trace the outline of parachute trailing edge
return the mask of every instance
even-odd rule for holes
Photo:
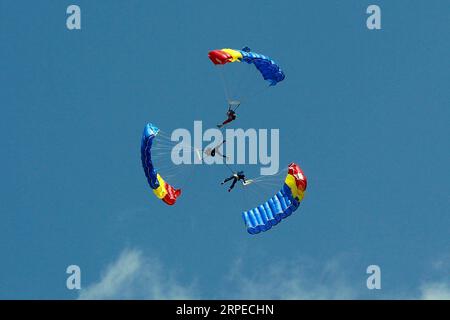
[[[246,47],[246,48],[239,50],[231,49],[227,48],[218,50],[211,50],[208,54],[209,59],[216,65],[223,65],[228,63],[237,62],[245,62],[249,64],[254,64],[259,71],[262,75],[265,80],[269,81],[272,86],[285,79],[284,73],[276,62],[267,56],[257,53],[250,51],[250,49]]]
[[[175,204],[177,198],[181,193],[181,189],[176,189],[165,181],[156,170],[153,164],[152,158],[152,154],[151,147],[152,149],[153,140],[159,133],[160,129],[149,122],[145,127],[143,133],[141,143],[141,158],[142,164],[148,183],[156,197],[157,197],[169,205]]]
[[[307,179],[302,170],[297,164],[291,163],[288,167],[288,172],[281,190],[266,202],[250,210],[242,212],[242,216],[247,228],[248,233],[255,234],[269,230],[273,226],[277,224],[297,210],[306,190],[307,184]]]

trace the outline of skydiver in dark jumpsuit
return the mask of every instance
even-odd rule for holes
[[[218,124],[217,126],[219,129],[223,127],[225,125],[235,120],[237,116],[236,113],[236,109],[239,107],[240,103],[241,102],[237,101],[237,106],[234,107],[234,109],[232,109],[232,105],[231,103],[227,112],[227,118],[222,124]],[[247,46],[243,48],[242,51],[246,52],[250,52],[252,50]]]
[[[227,178],[220,184],[222,185],[227,182],[233,180],[233,181],[228,191],[229,192],[233,189],[237,181],[238,181],[242,180],[243,184],[246,184],[247,181],[246,180],[245,175],[243,171],[238,171],[228,178]]]
[[[235,110],[231,109],[231,107],[230,106],[227,112],[227,118],[222,124],[218,124],[217,126],[219,129],[223,127],[225,125],[235,120],[237,116]]]

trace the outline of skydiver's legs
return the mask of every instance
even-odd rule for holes
[[[235,177],[233,176],[230,177],[225,179],[221,184],[223,184],[233,179],[235,179]]]
[[[236,119],[236,118],[235,114],[234,116],[231,116],[226,119],[222,124],[218,124],[217,126],[218,128],[222,128],[222,127]]]
[[[225,125],[229,123],[234,120],[233,118],[229,118],[223,122],[222,125]]]
[[[221,128],[232,121],[233,119],[228,118],[228,119],[223,122],[222,124],[218,124],[217,127],[220,129]]]
[[[234,177],[234,179],[229,189],[228,188],[228,192],[229,192],[233,189],[235,185],[238,180],[238,179]]]

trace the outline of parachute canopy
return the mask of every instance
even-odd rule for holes
[[[152,154],[151,147],[152,149],[153,140],[158,134],[160,130],[157,127],[150,123],[145,126],[143,133],[141,143],[141,158],[142,164],[147,180],[155,195],[169,205],[172,205],[176,202],[177,198],[181,193],[181,189],[176,189],[167,183],[159,174],[154,167],[152,160]]]
[[[247,46],[241,50],[228,49],[228,48],[217,50],[213,50],[208,53],[209,59],[216,65],[223,65],[228,63],[237,62],[245,62],[249,64],[254,64],[259,71],[262,75],[265,80],[269,81],[272,86],[283,80],[285,77],[284,73],[274,60],[264,55],[250,51],[250,50]]]
[[[255,234],[269,230],[273,226],[278,224],[283,219],[287,217],[297,210],[306,190],[307,184],[307,179],[300,167],[296,163],[291,163],[288,167],[288,173],[281,190],[266,202],[250,210],[243,212],[242,216],[247,228],[248,233]]]

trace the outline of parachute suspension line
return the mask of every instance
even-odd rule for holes
[[[223,88],[228,106],[230,110],[236,111],[242,103],[243,100],[247,100],[247,99],[249,95],[246,95],[245,98],[241,95],[240,94],[237,98],[233,96],[237,93],[235,92],[230,92],[230,87],[226,78],[224,69],[225,70],[223,65],[217,66],[219,69],[219,73],[222,83]],[[236,90],[239,92],[244,92],[250,90],[245,90],[243,89],[245,81],[246,82],[247,82],[247,86],[249,86],[248,82],[251,82],[249,81],[250,80],[244,81],[244,77],[240,76],[238,82],[239,80],[238,85]],[[255,93],[251,94],[249,96],[253,96]],[[235,98],[239,99],[235,101]]]
[[[248,188],[243,188],[242,192],[244,196],[245,201],[246,209],[247,210],[255,206],[255,204],[259,202],[261,197],[261,193],[259,192],[258,192],[251,187],[246,187]],[[268,190],[262,190],[265,192]]]
[[[163,140],[171,143],[175,143],[174,144],[177,142],[171,140],[171,136],[167,133],[161,130],[160,130],[159,134],[160,138],[165,139]]]
[[[241,104],[241,102],[239,101],[231,101],[229,104],[229,108],[234,111],[236,111],[239,107]],[[236,105],[233,109],[232,106],[233,106]]]
[[[179,184],[181,181],[185,184],[193,179],[192,178],[194,168],[194,164],[184,164],[186,163],[177,164],[173,163],[173,162],[167,158],[171,158],[171,153],[166,151],[165,153],[160,153],[152,157],[153,161],[157,162],[161,164],[158,168],[159,171],[164,172],[164,178],[169,179],[176,178]]]
[[[225,162],[224,163],[225,165],[234,175],[235,171]]]
[[[170,135],[161,129],[158,134],[157,140],[155,144],[152,149],[161,151],[155,155],[153,155],[153,159],[161,163],[165,163],[165,165],[161,165],[158,169],[161,171],[164,171],[164,177],[167,179],[177,178],[179,182],[183,181],[183,184],[189,183],[191,181],[194,174],[194,168],[193,164],[192,167],[187,169],[185,164],[175,164],[170,161],[160,161],[163,160],[167,160],[167,157],[171,155],[171,152],[176,144],[180,146],[180,142],[172,141]],[[185,143],[181,143],[181,147],[182,146],[186,147],[186,152],[197,154],[201,159],[202,150],[193,147]]]
[[[161,149],[165,149],[170,150],[174,148],[176,146],[173,144],[167,143],[159,141],[157,147]]]
[[[275,182],[279,181],[279,180],[278,176],[270,176],[270,177],[263,178],[265,177],[259,177],[252,179],[255,183],[266,183]]]
[[[165,144],[163,144],[163,146],[172,147],[176,145],[181,145],[192,150],[191,152],[192,152],[203,151],[201,150],[193,147],[187,144],[174,141],[171,140],[171,136],[170,138],[165,132],[161,131],[160,132],[160,133],[162,140]]]
[[[189,149],[188,151],[189,153],[193,153],[199,160],[203,160],[203,156],[204,150],[197,148],[191,146],[184,143],[176,142],[177,141],[172,141],[166,133],[162,131],[160,131],[160,143],[162,148],[159,150],[164,150],[169,152],[170,153],[176,145],[180,145],[184,147]]]
[[[228,87],[226,80],[224,75],[223,66],[218,66],[219,68],[219,74],[221,78],[222,84],[227,101],[228,103],[230,100],[230,99]]]
[[[170,161],[169,162],[164,164],[160,166],[158,166],[158,170],[162,172],[163,172],[163,177],[170,180],[175,179],[176,183],[178,187],[186,184],[187,179],[192,172],[194,168],[189,168],[191,169],[187,170],[188,165],[180,164],[175,164]]]
[[[249,200],[247,198],[247,190],[244,189],[242,193],[244,200],[245,206],[249,208],[250,207]]]
[[[263,194],[268,195],[272,193],[275,187],[276,190],[280,185],[280,183],[277,184],[269,185],[254,184],[254,188],[249,188],[247,189],[252,189],[253,192],[257,194],[255,195]]]
[[[279,180],[277,183],[275,182],[268,183],[259,181],[255,181],[257,182],[253,182],[252,184],[257,187],[270,187],[279,186],[280,184]]]
[[[196,165],[192,164],[187,167],[191,169],[189,169],[188,168],[187,173],[184,174],[183,181],[184,185],[191,185],[192,180],[194,175],[194,170],[195,166]]]
[[[245,103],[253,97],[258,95],[263,92],[265,92],[269,87],[270,89],[270,84],[269,86],[265,86],[262,88],[256,89],[250,92],[244,96],[240,98],[240,102],[243,103],[243,102]]]
[[[218,66],[219,68],[219,74],[221,78],[222,84],[229,109],[233,110],[234,112],[240,106],[241,102],[240,100],[233,100],[231,96],[230,97],[229,87],[227,83],[227,81],[224,74],[224,66]],[[237,105],[236,106],[236,107],[233,106]]]
[[[180,145],[190,149],[193,151],[191,152],[195,152],[201,149],[195,148],[185,143],[175,142],[177,141],[172,141],[171,138],[167,137],[163,135],[161,137],[163,142],[167,143],[163,146],[173,147],[176,145]]]
[[[175,143],[175,142],[171,140],[171,135],[169,133],[162,130],[161,129],[159,133],[160,137],[161,137],[165,139]]]
[[[278,173],[271,175],[262,175],[258,176],[252,180],[256,181],[267,180],[278,177],[279,176],[283,174],[287,174],[287,170],[286,169],[282,169],[284,170],[280,170]]]
[[[254,178],[254,181],[257,182],[267,182],[278,181],[279,179],[279,175],[281,174],[276,174],[278,175],[265,176],[261,176]]]
[[[265,86],[261,88],[250,93],[247,97],[247,98],[252,97],[253,97],[260,94],[260,93],[265,92],[269,88],[272,86],[268,85],[270,86]]]
[[[192,178],[193,168],[191,168],[187,169],[188,165],[180,165],[170,164],[172,165],[163,166],[159,169],[163,171],[164,171],[164,177],[168,178],[169,179],[174,179],[181,185],[188,185],[191,178]]]
[[[158,153],[152,155],[152,160],[160,164],[158,167],[158,171],[164,172],[164,178],[167,179],[177,178],[178,182],[184,180],[181,176],[186,175],[186,166],[181,164],[175,164],[171,161],[165,161],[170,157],[172,148],[166,149],[159,147],[152,147],[152,150],[158,150]],[[161,141],[156,142],[159,144]]]

